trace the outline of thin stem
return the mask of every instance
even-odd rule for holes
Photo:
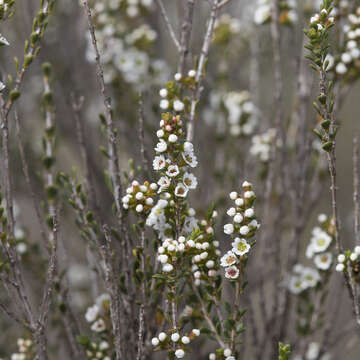
[[[359,148],[358,139],[356,136],[353,141],[353,182],[354,188],[353,192],[354,210],[354,232],[357,245],[358,244],[360,244],[359,229],[359,196],[358,192],[359,186],[359,171],[358,167],[359,157]]]

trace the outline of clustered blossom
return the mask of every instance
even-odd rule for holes
[[[160,122],[160,128],[157,133],[159,141],[155,148],[156,155],[153,161],[153,167],[160,175],[158,182],[158,193],[160,198],[152,209],[146,221],[147,225],[154,228],[158,232],[160,239],[164,240],[168,238],[173,239],[174,231],[168,220],[176,217],[176,213],[181,207],[185,215],[180,225],[181,231],[185,236],[191,233],[193,229],[197,226],[197,221],[194,216],[196,211],[188,208],[184,200],[186,199],[189,191],[197,187],[197,180],[191,169],[196,167],[198,162],[194,153],[193,144],[189,142],[185,141],[184,133],[182,127],[183,123],[179,115],[175,116],[170,113],[164,113]]]
[[[360,266],[360,246],[354,246],[356,247],[352,250],[354,251],[347,251],[346,253],[338,255],[337,260],[336,271],[341,272],[345,271],[348,267],[350,268],[353,273],[354,278],[358,281],[360,280],[359,276]]]
[[[319,226],[316,226],[312,231],[312,236],[306,250],[306,256],[308,259],[312,259],[317,269],[304,266],[300,264],[294,265],[293,272],[288,281],[288,289],[294,294],[299,294],[306,290],[317,287],[316,286],[323,281],[322,275],[329,271],[333,263],[333,257],[334,257],[332,249],[334,244],[334,225],[332,219],[329,219],[327,215],[321,213],[318,217]]]
[[[200,335],[200,329],[193,329],[189,334],[181,336],[176,330],[173,332],[168,334],[164,332],[159,333],[157,337],[152,338],[151,342],[154,347],[158,350],[172,350],[175,343],[176,349],[174,353],[176,358],[181,359],[185,357],[186,348],[194,339]]]
[[[353,78],[357,78],[360,73],[360,7],[353,13],[349,14],[347,19],[348,23],[343,27],[344,35],[344,45],[341,51],[341,54],[335,58],[331,57],[330,59],[335,66],[334,70],[338,75]]]
[[[105,318],[108,314],[109,310],[109,303],[110,299],[108,294],[103,294],[97,298],[95,303],[87,309],[85,316],[86,321],[91,324],[91,330],[95,333],[101,333],[106,331],[106,325]]]
[[[325,30],[326,32],[326,27],[330,24],[334,23],[335,19],[332,13],[330,15],[326,9],[322,9],[320,13],[317,13],[312,16],[310,20],[310,28],[311,34],[310,32],[310,37],[313,37],[318,34],[322,34]]]
[[[148,184],[150,183],[146,181],[141,185],[138,181],[134,180],[131,185],[126,191],[127,195],[122,198],[122,201],[124,209],[129,209],[133,210],[137,213],[142,213],[146,214],[154,207],[154,202],[153,198],[156,193],[154,192],[158,189],[158,185],[155,183]]]
[[[224,233],[231,236],[233,240],[232,244],[232,249],[225,254],[221,259],[221,266],[225,268],[225,277],[229,279],[237,279],[240,273],[239,265],[241,265],[241,261],[251,249],[252,244],[247,241],[254,236],[260,225],[257,221],[255,215],[254,207],[253,207],[256,197],[250,182],[245,181],[242,185],[244,191],[242,195],[241,195],[236,192],[230,192],[230,199],[234,201],[234,206],[228,209],[227,213],[232,219],[232,223],[224,224]]]
[[[316,269],[310,267],[306,267],[300,264],[296,264],[293,269],[293,273],[288,282],[288,287],[290,292],[297,295],[308,289],[315,288],[320,281],[321,281],[321,277],[319,273]]]
[[[157,33],[147,24],[142,23],[144,17],[152,11],[153,7],[153,0],[106,0],[101,2],[95,2],[93,7],[94,11],[94,20],[96,24],[96,34],[99,50],[102,54],[102,58],[104,62],[104,71],[105,80],[108,84],[117,79],[119,75],[127,82],[135,86],[143,86],[147,84],[152,84],[157,85],[163,83],[167,77],[169,72],[168,67],[163,60],[150,58],[149,50],[157,38]],[[88,36],[87,59],[92,62],[96,59],[89,34]]]
[[[170,81],[166,83],[165,87],[160,89],[159,94],[161,98],[159,105],[162,111],[170,111],[172,110],[178,113],[183,112],[188,104],[188,99],[183,100],[181,96],[181,85],[191,89],[195,88],[196,82],[195,78],[196,76],[196,71],[192,69],[193,70],[189,70],[187,76],[177,73],[174,76],[174,81]]]
[[[35,354],[34,353],[34,348],[32,340],[28,339],[19,338],[17,341],[18,351],[18,353],[13,353],[11,356],[11,360],[25,360],[34,358]]]
[[[306,257],[313,260],[318,270],[324,271],[329,270],[333,262],[333,254],[331,250],[333,246],[334,242],[333,238],[334,230],[334,226],[333,221],[328,219],[328,217],[324,214],[320,214],[318,217],[319,226],[316,226],[312,231],[312,236],[309,244],[306,250]]]
[[[276,141],[276,145],[279,146],[282,144],[280,139],[276,140],[276,128],[270,128],[265,132],[261,134],[254,135],[252,138],[252,144],[250,148],[250,154],[258,158],[261,162],[266,163],[270,160],[270,156],[272,148],[272,144]]]
[[[279,11],[280,9],[279,20],[280,24],[284,24],[288,25],[295,24],[298,20],[298,16],[296,10],[297,5],[295,0],[279,0]],[[258,0],[257,7],[254,14],[254,22],[259,25],[265,24],[270,22],[272,17],[271,10],[272,5],[270,0]]]

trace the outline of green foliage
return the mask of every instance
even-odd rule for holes
[[[291,349],[290,345],[279,342],[279,355],[278,360],[289,360],[290,358],[291,353]]]

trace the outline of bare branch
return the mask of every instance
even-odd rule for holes
[[[359,229],[359,196],[358,192],[359,186],[359,171],[358,167],[359,157],[359,150],[358,139],[356,136],[353,141],[353,184],[354,188],[353,192],[354,210],[354,232],[357,245],[358,244],[360,244]]]
[[[149,180],[151,175],[149,169],[149,163],[146,150],[145,148],[144,133],[144,117],[143,100],[143,96],[141,92],[139,95],[139,108],[138,113],[139,127],[139,131],[140,149],[141,155],[144,171]]]
[[[171,38],[177,49],[180,54],[181,51],[181,47],[173,28],[170,21],[162,0],[155,0],[160,10],[162,16],[166,25]]]

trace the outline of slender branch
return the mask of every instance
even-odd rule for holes
[[[360,244],[359,229],[359,196],[358,192],[359,186],[359,171],[358,167],[359,157],[359,148],[358,139],[356,136],[353,141],[353,184],[354,188],[353,192],[354,210],[354,232],[357,245],[358,244]]]
[[[200,98],[202,90],[202,86],[203,74],[206,61],[209,51],[215,24],[218,14],[218,4],[219,0],[213,0],[213,2],[207,29],[203,43],[200,55],[195,78],[196,83],[196,87],[193,93],[191,104],[190,114],[189,121],[187,127],[187,141],[192,141],[194,136],[194,126],[196,107]]]
[[[184,74],[186,58],[189,52],[190,42],[193,22],[193,18],[194,10],[195,0],[187,0],[186,4],[184,17],[181,28],[180,45],[180,60],[178,66],[178,71],[180,74]]]
[[[155,0],[159,8],[164,21],[166,25],[171,38],[173,42],[179,53],[181,52],[181,47],[176,35],[172,26],[165,8],[162,0]]]
[[[145,174],[150,179],[151,174],[149,168],[149,163],[146,150],[145,148],[144,133],[144,112],[143,105],[144,107],[142,93],[140,93],[139,96],[139,108],[138,112],[139,126],[139,133],[140,147],[141,157]]]

